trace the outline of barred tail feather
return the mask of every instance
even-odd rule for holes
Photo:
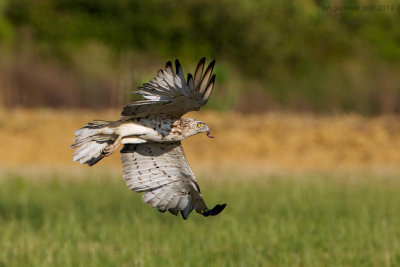
[[[111,122],[103,121],[92,121],[80,129],[76,130],[74,139],[71,148],[75,149],[73,156],[73,161],[78,161],[82,164],[88,164],[90,167],[106,156],[104,151],[108,146],[113,144],[118,137],[114,131],[114,127],[111,127]]]

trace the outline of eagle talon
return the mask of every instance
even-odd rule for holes
[[[104,149],[101,153],[102,155],[107,156],[111,155],[119,146],[121,143],[121,139],[122,139],[119,135],[118,137],[113,144],[111,144],[104,148]]]

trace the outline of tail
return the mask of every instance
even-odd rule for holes
[[[115,128],[115,122],[112,122],[95,120],[89,123],[80,129],[76,130],[74,139],[71,148],[76,149],[73,154],[73,161],[78,161],[82,164],[87,164],[91,166],[95,164],[99,161],[106,156],[110,155],[115,149],[112,149],[117,141],[118,137],[114,130]]]

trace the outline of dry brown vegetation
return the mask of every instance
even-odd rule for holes
[[[198,135],[184,141],[184,145],[187,156],[194,168],[204,167],[263,170],[345,170],[350,169],[400,171],[400,117],[391,116],[367,118],[356,115],[348,115],[317,117],[309,115],[280,114],[246,115],[231,113],[224,114],[208,111],[187,115],[206,121],[211,127],[215,139],[209,139],[204,135]],[[119,115],[118,109],[99,112],[84,110],[38,110],[0,110],[0,164],[3,168],[23,166],[57,167],[74,165],[77,169],[79,164],[72,162],[72,151],[69,147],[73,137],[73,131],[93,119],[117,119]],[[100,165],[119,167],[119,155],[117,154],[102,161]]]

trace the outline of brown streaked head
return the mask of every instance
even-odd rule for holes
[[[180,125],[182,126],[183,130],[183,135],[186,137],[191,136],[196,134],[205,132],[209,138],[214,138],[214,136],[211,136],[209,126],[205,123],[202,121],[196,119],[188,118],[182,118],[181,121]]]

